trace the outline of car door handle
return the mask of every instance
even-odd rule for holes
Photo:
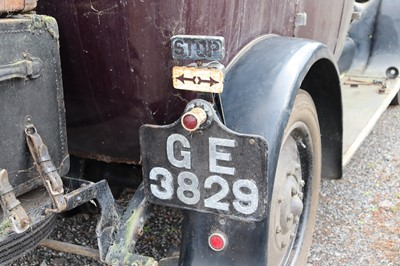
[[[0,82],[16,78],[23,79],[29,78],[30,79],[34,79],[40,76],[40,73],[43,67],[43,61],[38,58],[32,58],[30,59],[22,60],[12,64],[4,65],[0,65]]]

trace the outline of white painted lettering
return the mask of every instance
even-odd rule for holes
[[[171,199],[174,193],[173,180],[171,173],[166,169],[161,167],[154,167],[150,172],[150,180],[154,180],[160,183],[158,184],[152,184],[150,185],[150,189],[153,195],[160,199],[165,200]]]
[[[175,157],[175,149],[174,147],[176,142],[179,142],[183,148],[190,148],[190,144],[188,140],[183,135],[177,134],[173,134],[167,138],[167,157],[170,163],[176,167],[181,168],[191,169],[191,156],[190,151],[186,151],[180,150],[179,153],[181,155],[182,159],[180,160]]]
[[[227,147],[232,148],[236,146],[236,144],[235,140],[226,139],[214,138],[210,137],[209,140],[209,162],[210,172],[217,173],[221,174],[234,175],[235,171],[235,169],[236,168],[217,165],[218,160],[222,161],[226,161],[228,162],[232,160],[231,154],[226,152],[221,152],[217,151],[217,147]]]

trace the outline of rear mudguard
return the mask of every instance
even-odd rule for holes
[[[315,102],[320,122],[323,150],[328,152],[323,152],[323,177],[336,178],[341,177],[342,141],[342,113],[340,85],[337,69],[331,52],[322,44],[307,40],[274,36],[265,36],[249,44],[231,63],[227,69],[222,100],[227,127],[238,132],[261,135],[266,138],[268,145],[268,177],[266,181],[268,185],[268,198],[270,202],[281,141],[298,89],[301,88],[309,92]],[[200,213],[190,211],[185,213],[181,253],[180,265],[267,265],[268,218],[259,222],[242,222],[226,219],[220,216]],[[223,251],[217,252],[212,250],[208,245],[208,238],[210,234],[217,231],[223,232],[228,238],[228,245]]]

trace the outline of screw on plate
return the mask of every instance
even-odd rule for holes
[[[305,181],[304,180],[300,180],[299,183],[300,187],[304,187],[305,183]]]
[[[276,233],[279,234],[282,232],[282,228],[279,226],[277,226],[276,229]]]
[[[252,146],[253,145],[255,144],[255,140],[254,139],[250,139],[249,142]]]

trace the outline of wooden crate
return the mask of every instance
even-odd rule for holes
[[[0,0],[0,14],[13,12],[25,12],[33,10],[36,6],[37,4],[37,0]]]

